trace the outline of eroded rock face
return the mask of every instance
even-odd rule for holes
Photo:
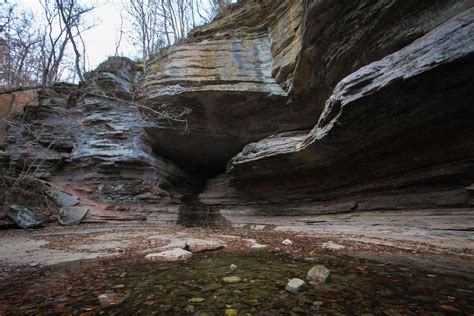
[[[387,0],[376,1],[370,0],[344,0],[340,1],[322,0],[313,0],[306,4],[301,53],[293,76],[292,87],[293,93],[305,95],[305,102],[310,103],[317,107],[318,116],[322,111],[326,101],[331,95],[338,82],[360,68],[399,50],[432,30],[441,24],[474,5],[471,1],[437,1],[423,0],[419,1]]]
[[[0,163],[21,171],[23,165],[32,165],[33,175],[53,182],[72,195],[79,195],[77,208],[86,200],[97,202],[86,217],[97,218],[96,207],[129,212],[144,205],[172,211],[175,220],[186,225],[207,222],[228,224],[222,214],[229,212],[257,215],[312,215],[358,211],[458,207],[472,208],[474,198],[469,188],[474,177],[473,81],[474,67],[474,5],[472,1],[332,0],[290,1],[246,0],[223,7],[216,20],[195,30],[186,41],[166,49],[147,64],[147,68],[140,82],[141,71],[129,60],[121,58],[110,59],[89,75],[80,87],[62,84],[36,93],[24,116],[31,129],[14,126],[1,127],[4,144],[0,148]]]
[[[311,108],[288,103],[287,84],[300,50],[300,29],[303,8],[301,1],[247,1],[239,5],[228,15],[196,30],[187,42],[167,49],[150,64],[140,93],[146,103],[156,109],[178,114],[187,110],[189,114],[183,117],[187,122],[171,122],[164,117],[155,127],[145,128],[153,141],[155,152],[190,169],[223,169],[228,160],[250,142],[260,139],[275,132],[313,126],[316,117]]]
[[[75,86],[67,84],[59,84],[49,89],[30,92],[23,92],[31,95],[27,103],[18,108],[10,118],[11,122],[4,141],[5,151],[9,159],[9,165],[5,168],[15,168],[21,170],[26,167],[30,169],[30,175],[41,177],[50,177],[49,170],[64,165],[75,144],[74,131],[77,126],[74,115],[70,115],[71,107],[77,98],[77,91]]]
[[[151,62],[141,92],[142,98],[154,108],[176,114],[189,113],[181,117],[187,122],[172,122],[163,119],[153,126],[146,129],[153,142],[155,152],[192,170],[207,168],[216,173],[247,144],[280,132],[309,129],[316,123],[327,99],[338,82],[359,68],[395,52],[472,5],[469,1],[429,1],[413,2],[384,0],[380,1],[363,0],[334,2],[330,0],[298,1],[263,1],[247,0],[230,7],[226,15],[196,30],[187,42],[169,48]]]
[[[33,90],[13,92],[13,93],[0,94],[0,144],[4,142],[7,134],[8,124],[8,119],[12,116],[19,115],[17,114],[22,113],[24,108],[32,103],[36,102],[38,89],[31,89]]]
[[[101,204],[91,208],[89,215],[108,207],[114,210],[128,210],[135,207],[125,204],[136,203],[170,203],[192,188],[193,178],[174,164],[154,154],[142,128],[148,123],[140,113],[139,106],[131,101],[138,81],[139,71],[133,62],[125,58],[112,58],[99,66],[97,70],[86,75],[88,79],[79,86],[59,84],[50,89],[40,90],[35,99],[19,115],[24,115],[24,123],[10,126],[5,143],[5,152],[8,159],[6,167],[10,170],[28,170],[28,175],[42,178],[55,183],[48,186],[48,194],[63,207],[76,206],[80,208],[83,202],[89,206],[92,200]]]
[[[429,34],[403,49],[379,61],[362,68],[344,79],[338,84],[328,101],[318,123],[312,131],[303,138],[297,137],[290,139],[284,134],[269,138],[249,146],[232,160],[228,168],[231,173],[243,174],[244,170],[238,171],[240,164],[265,158],[308,151],[315,153],[308,157],[305,164],[299,164],[298,168],[307,169],[309,162],[322,167],[333,165],[346,156],[354,157],[355,153],[392,135],[414,128],[421,130],[424,123],[428,125],[434,121],[456,115],[462,120],[462,114],[468,114],[471,110],[469,105],[472,94],[468,82],[473,78],[469,71],[472,67],[472,56],[474,52],[474,43],[471,38],[473,31],[473,10],[469,10],[454,19],[440,26]],[[253,169],[250,176],[261,177],[265,171],[261,173]],[[282,147],[271,145],[280,142],[285,142]],[[354,118],[362,120],[363,124],[356,122]],[[417,138],[417,134],[412,134],[412,139]],[[449,128],[446,124],[440,128]],[[259,148],[257,153],[254,148]],[[438,127],[432,126],[433,130]]]
[[[274,208],[303,215],[308,209],[314,213],[335,210],[348,203],[348,211],[358,210],[436,207],[451,205],[468,206],[470,195],[464,188],[473,176],[474,129],[472,123],[474,113],[471,105],[474,97],[471,87],[474,71],[474,9],[469,9],[402,49],[349,75],[338,84],[327,102],[317,126],[307,136],[282,134],[270,137],[249,145],[228,164],[227,175],[208,183],[208,189],[200,197],[207,203],[239,204],[246,207],[253,204],[246,196],[262,203],[258,209],[279,213]]]

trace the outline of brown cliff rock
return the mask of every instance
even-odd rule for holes
[[[16,125],[3,118],[1,130],[0,164],[18,172],[30,165],[30,175],[48,180],[79,202],[73,207],[91,206],[85,221],[144,219],[143,213],[159,210],[152,215],[188,225],[198,222],[230,224],[220,214],[313,215],[359,211],[447,208],[472,209],[474,198],[469,188],[474,178],[473,80],[474,66],[474,5],[473,1],[331,0],[284,1],[264,0],[245,0],[225,7],[216,20],[193,31],[188,39],[166,49],[146,63],[145,73],[127,58],[111,58],[88,75],[80,86],[62,84],[39,90],[28,105],[11,106],[25,119],[26,125]],[[4,117],[10,106],[3,101],[0,108]]]
[[[300,57],[293,76],[292,89],[294,93],[305,95],[305,102],[317,107],[318,116],[322,112],[326,100],[330,97],[335,86],[345,77],[362,67],[393,53],[426,34],[441,24],[474,5],[471,1],[437,1],[423,0],[419,1],[387,0],[376,1],[370,0],[344,0],[340,1],[322,0],[307,1],[303,26],[304,32]]]
[[[96,220],[102,218],[120,219],[120,213],[110,213],[109,211],[134,209],[139,211],[144,209],[139,205],[133,207],[133,203],[170,203],[193,188],[194,178],[169,161],[155,155],[142,129],[147,123],[140,113],[139,106],[131,102],[139,74],[133,62],[125,58],[112,58],[99,66],[97,70],[87,75],[88,80],[79,87],[74,85],[59,84],[47,89],[41,89],[34,101],[22,108],[19,115],[23,117],[21,124],[11,123],[5,141],[5,167],[14,175],[16,171],[21,176],[26,171],[28,176],[40,177],[53,183],[51,187],[61,191],[77,201],[78,207],[85,203],[90,207],[89,215]],[[58,200],[54,192],[47,192],[51,199]]]
[[[474,97],[471,85],[474,79],[474,9],[469,9],[401,50],[358,70],[341,81],[334,90],[316,127],[307,136],[280,134],[249,145],[228,164],[228,177],[223,176],[219,182],[209,182],[208,190],[201,194],[201,200],[207,203],[236,203],[240,198],[245,205],[246,196],[274,208],[303,210],[311,206],[312,201],[327,201],[314,206],[313,210],[333,204],[335,200],[360,202],[353,209],[384,209],[419,207],[438,207],[450,205],[468,206],[470,195],[464,188],[474,176],[474,138],[472,101]],[[375,197],[381,195],[392,195],[391,199]],[[221,186],[231,186],[227,190]]]
[[[187,109],[191,112],[186,116],[188,132],[185,132],[184,123],[172,124],[165,118],[157,122],[156,127],[147,127],[146,131],[150,135],[157,153],[191,169],[205,168],[222,169],[230,158],[242,149],[245,144],[262,138],[275,132],[311,126],[315,123],[315,115],[310,108],[287,104],[287,93],[284,85],[279,84],[289,75],[296,62],[300,46],[300,27],[302,15],[302,4],[298,1],[248,1],[226,16],[196,30],[186,42],[167,49],[150,63],[140,94],[148,105],[157,109],[180,113]]]
[[[153,141],[154,149],[159,155],[166,157],[191,170],[211,169],[210,173],[218,172],[232,156],[238,153],[244,145],[276,133],[311,128],[317,121],[327,99],[338,82],[361,67],[395,52],[472,5],[469,1],[410,2],[402,1],[332,1],[328,0],[300,1],[262,1],[248,0],[232,6],[227,14],[213,22],[195,30],[187,41],[167,49],[150,63],[141,91],[142,98],[153,108],[177,113],[189,113],[185,116],[186,123],[171,123],[165,119],[158,120],[155,126],[145,128]]]

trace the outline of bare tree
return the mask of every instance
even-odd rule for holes
[[[0,9],[1,7],[0,14],[0,33],[4,31],[5,29],[13,19],[13,11],[15,6],[8,3],[9,2],[3,2],[5,3],[0,3]]]
[[[8,10],[2,10],[0,25],[0,84],[6,88],[12,88],[40,84],[47,86],[59,80],[73,80],[77,75],[81,81],[85,62],[85,47],[81,33],[93,26],[85,25],[82,18],[85,13],[89,12],[94,8],[81,6],[77,0],[40,0],[42,12],[34,14],[31,10],[23,9],[13,6],[7,7]],[[73,61],[69,58],[74,55]]]
[[[116,58],[119,54],[119,50],[122,43],[122,41],[124,33],[124,20],[123,15],[124,14],[120,13],[120,25],[118,35],[116,39],[115,46],[115,51],[114,56],[116,56]]]
[[[2,86],[13,87],[25,84],[29,84],[37,70],[37,64],[38,52],[41,40],[41,33],[34,32],[35,21],[31,11],[21,11],[17,12],[16,6],[10,6],[7,11],[7,15],[2,17],[0,37],[0,83]]]
[[[84,7],[79,4],[76,0],[55,0],[56,8],[61,19],[62,20],[64,29],[67,34],[67,37],[72,45],[74,51],[75,57],[75,66],[76,72],[81,82],[84,79],[82,74],[81,63],[81,54],[75,39],[77,36],[82,42],[80,27],[80,20],[82,15],[94,9],[91,7]]]
[[[213,20],[218,15],[221,8],[226,5],[236,1],[230,0],[193,0],[193,10],[199,17],[203,22],[209,22]]]
[[[61,73],[60,66],[61,68],[68,44],[72,46],[75,58],[75,72],[80,80],[84,80],[82,76],[85,60],[81,60],[81,53],[76,38],[83,44],[82,38],[81,33],[94,26],[84,26],[81,19],[83,15],[93,10],[93,7],[85,7],[81,5],[75,0],[40,0],[42,5],[46,21],[45,44],[43,72],[44,72],[42,83],[45,85],[49,84],[57,80]],[[83,54],[85,57],[85,46],[83,45]]]
[[[134,43],[139,45],[143,60],[146,61],[150,55],[155,53],[164,46],[162,26],[162,21],[159,13],[160,9],[158,0],[125,0],[122,4],[125,11],[132,26],[131,38]]]

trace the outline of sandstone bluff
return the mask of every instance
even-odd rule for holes
[[[122,221],[177,222],[183,224],[304,226],[310,230],[323,221],[343,231],[352,225],[371,225],[370,221],[379,216],[378,224],[386,228],[403,216],[407,228],[415,222],[435,236],[442,230],[457,232],[450,236],[460,248],[472,241],[472,235],[461,235],[472,230],[474,201],[474,3],[470,1],[438,1],[366,0],[348,1],[314,0],[297,1],[247,0],[229,6],[226,14],[192,32],[187,40],[164,50],[148,62],[145,71],[126,58],[109,58],[78,85],[58,84],[51,88],[2,94],[2,115],[0,161],[5,170],[14,173],[26,169],[53,198],[45,217],[54,221],[58,213],[79,212],[84,222]],[[0,212],[0,224],[6,226],[13,222]],[[42,208],[31,199],[31,209]],[[19,118],[28,125],[12,123]],[[347,217],[329,217],[340,213]]]

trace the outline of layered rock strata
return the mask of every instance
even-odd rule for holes
[[[211,169],[214,173],[220,171],[228,160],[247,144],[275,133],[312,128],[317,122],[327,99],[338,82],[359,68],[395,52],[472,5],[469,1],[424,1],[420,2],[359,0],[355,1],[264,1],[246,0],[234,5],[227,15],[194,31],[189,40],[166,50],[150,63],[140,95],[152,107],[178,114],[186,112],[186,122],[168,123],[164,120],[156,127],[146,129],[153,140],[155,152],[193,170]]]
[[[295,64],[300,48],[300,32],[302,13],[302,3],[298,1],[247,1],[226,16],[196,30],[186,42],[167,49],[150,63],[140,95],[153,108],[178,114],[188,110],[185,122],[174,123],[164,118],[158,126],[145,128],[152,139],[157,153],[193,170],[208,169],[212,172],[223,170],[228,160],[242,149],[244,145],[275,132],[313,126],[316,120],[316,114],[311,108],[297,104],[288,104],[286,87],[282,82],[286,80]]]
[[[144,75],[129,59],[114,58],[99,66],[80,87],[65,84],[35,92],[28,104],[2,104],[2,113],[17,112],[27,125],[3,119],[1,129],[0,163],[19,172],[29,166],[32,175],[46,179],[65,193],[79,198],[75,206],[92,205],[87,217],[93,220],[108,218],[137,219],[122,215],[157,211],[147,219],[158,217],[190,224],[194,222],[216,222],[228,224],[221,215],[314,215],[379,210],[458,209],[462,215],[472,210],[474,199],[471,187],[474,182],[473,76],[474,72],[474,3],[470,1],[332,0],[283,1],[263,0],[244,0],[224,7],[216,20],[193,31],[188,39],[164,50],[146,63]],[[105,210],[128,211],[105,214]]]
[[[173,163],[154,154],[152,148],[143,132],[143,127],[147,125],[146,118],[141,115],[140,105],[133,102],[133,94],[140,74],[132,61],[122,58],[112,58],[98,67],[96,71],[88,74],[88,80],[79,86],[59,84],[49,89],[43,89],[9,121],[10,125],[5,140],[5,156],[9,159],[5,163],[4,169],[16,170],[18,174],[42,178],[52,183],[58,190],[76,197],[78,202],[73,205],[86,205],[90,210],[88,217],[92,220],[109,219],[134,219],[126,213],[114,213],[109,211],[145,212],[143,204],[152,206],[156,203],[169,204],[178,204],[180,197],[190,191],[194,192],[194,178],[179,168]],[[62,202],[58,200],[59,206],[70,207]],[[45,192],[50,192],[47,185]]]
[[[403,49],[360,69],[342,80],[335,88],[315,128],[310,133],[288,133],[276,135],[247,146],[228,163],[227,174],[209,183],[208,188],[201,196],[202,201],[212,204],[257,205],[257,209],[271,213],[293,212],[297,214],[382,209],[427,208],[453,206],[470,207],[474,197],[466,188],[474,177],[474,134],[472,102],[474,98],[472,87],[474,68],[474,10],[470,9],[439,26]]]

